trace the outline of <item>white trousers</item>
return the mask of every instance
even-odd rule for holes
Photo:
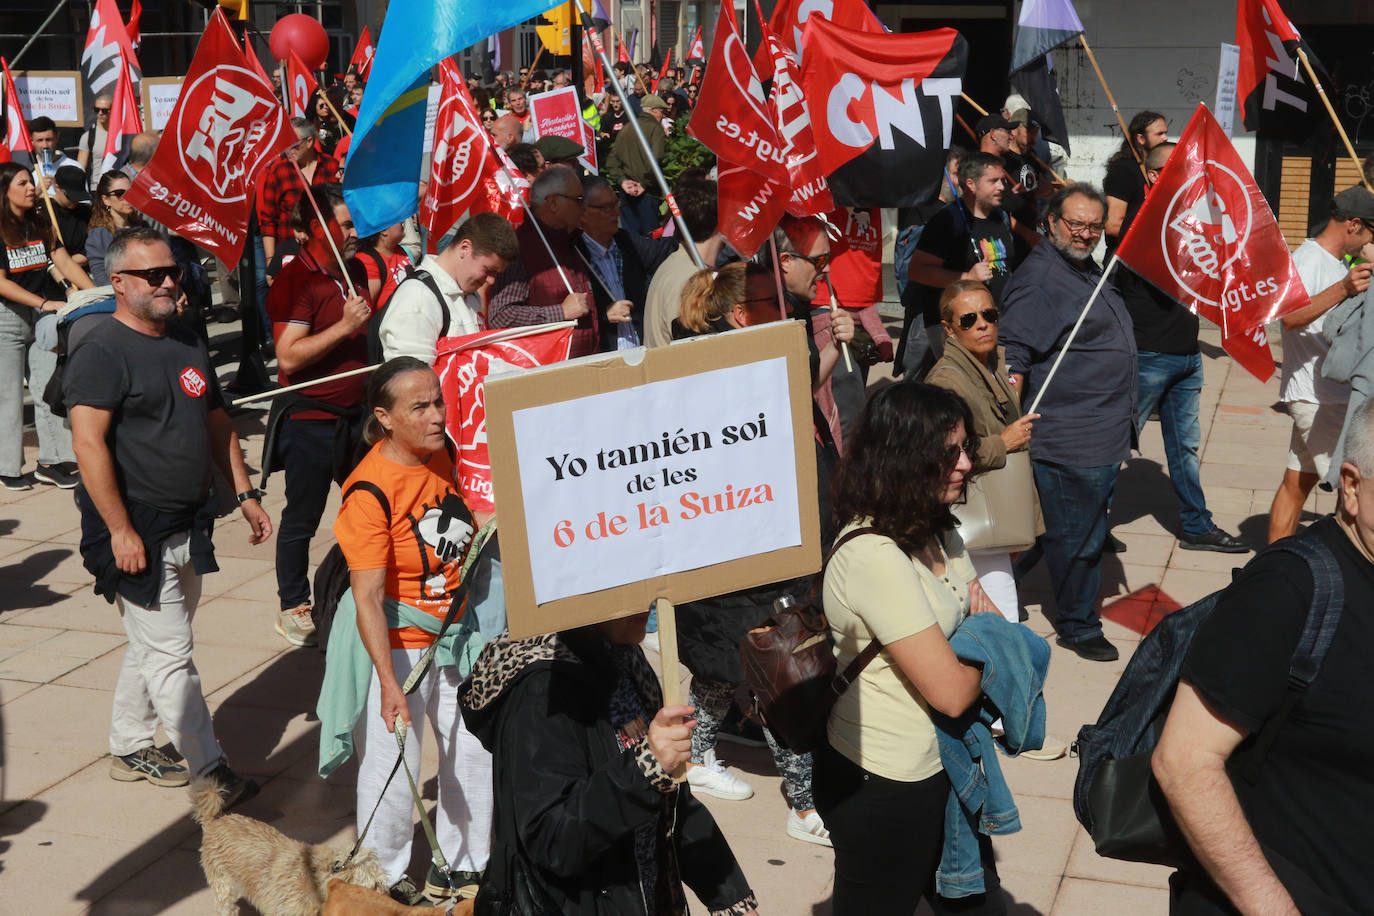
[[[412,776],[421,786],[420,766],[424,723],[427,718],[438,742],[438,803],[434,812],[435,834],[451,870],[478,872],[485,868],[490,854],[493,797],[491,756],[462,724],[457,692],[460,681],[456,668],[431,666],[413,693],[407,697],[412,726],[406,737],[405,757]],[[357,830],[362,830],[375,806],[397,757],[396,739],[382,721],[380,686],[375,669],[371,677],[364,720],[355,736],[359,762],[357,785]],[[363,845],[375,849],[391,885],[406,875],[410,863],[416,811],[405,774],[398,771],[380,804]],[[398,682],[403,683],[425,649],[392,649],[392,662]]]
[[[1019,601],[1009,552],[1003,550],[969,551],[969,556],[983,588],[988,597],[1006,619],[1013,623],[1017,622],[1019,613]]]
[[[190,532],[180,533],[164,542],[161,557],[148,559],[162,564],[162,584],[157,607],[148,610],[118,597],[116,601],[129,642],[115,688],[110,733],[110,752],[114,755],[127,755],[153,744],[159,721],[176,750],[183,756],[192,775],[201,775],[214,767],[222,757],[193,657],[192,621],[201,593],[201,577],[195,572],[190,555]]]

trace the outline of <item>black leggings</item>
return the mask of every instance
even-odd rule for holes
[[[912,916],[924,895],[937,914],[1005,915],[1006,909],[988,837],[979,836],[987,893],[956,899],[944,899],[935,895],[935,880],[943,845],[945,807],[951,787],[943,771],[916,783],[894,781],[869,773],[826,745],[814,751],[813,791],[816,807],[829,831],[835,854],[833,916]]]

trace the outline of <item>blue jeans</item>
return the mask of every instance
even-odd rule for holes
[[[898,294],[902,297],[909,283],[909,266],[911,258],[924,226],[910,226],[902,230],[897,234],[894,246],[893,266]]]
[[[1151,412],[1158,406],[1169,474],[1179,505],[1182,530],[1186,537],[1202,537],[1214,528],[1211,514],[1206,507],[1199,474],[1200,423],[1198,418],[1200,394],[1203,382],[1201,354],[1179,355],[1142,351],[1138,355],[1138,394],[1136,424],[1139,433]]]
[[[1101,558],[1107,531],[1107,509],[1120,465],[1073,467],[1033,459],[1033,473],[1040,499],[1045,528],[1035,547],[1020,556],[1014,566],[1014,573],[1019,582],[1043,554],[1049,568],[1057,607],[1055,627],[1059,636],[1068,642],[1080,642],[1102,635],[1098,604],[1101,582]]]

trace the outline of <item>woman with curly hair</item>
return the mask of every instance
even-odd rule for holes
[[[117,232],[124,229],[145,224],[142,215],[125,200],[125,195],[131,186],[131,181],[125,172],[112,169],[101,176],[94,195],[92,212],[86,246],[89,275],[94,283],[101,286],[110,284],[109,275],[105,267],[105,253]]]
[[[838,670],[844,671],[875,639],[882,647],[834,704],[827,726],[827,742],[814,752],[813,793],[835,850],[834,913],[838,916],[912,913],[924,895],[937,912],[1005,913],[989,845],[983,844],[985,893],[947,903],[936,895],[934,879],[943,848],[945,811],[951,788],[941,758],[931,711],[958,718],[981,696],[980,669],[957,658],[947,639],[970,613],[997,612],[981,589],[949,508],[963,496],[979,446],[969,406],[952,392],[917,382],[899,382],[876,393],[868,402],[833,483],[833,506],[840,535],[824,574],[823,605],[834,639]]]

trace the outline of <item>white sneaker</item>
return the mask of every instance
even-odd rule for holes
[[[795,810],[790,810],[787,821],[786,832],[792,838],[822,846],[831,847],[832,843],[829,837],[829,832],[818,813],[813,811],[803,817]]]
[[[705,753],[703,763],[687,767],[686,780],[695,793],[708,795],[727,800],[744,800],[753,796],[754,790],[749,784],[726,770],[712,750]]]
[[[1040,749],[1024,751],[1018,756],[1033,760],[1046,761],[1058,760],[1066,755],[1068,748],[1065,742],[1047,734]]]

